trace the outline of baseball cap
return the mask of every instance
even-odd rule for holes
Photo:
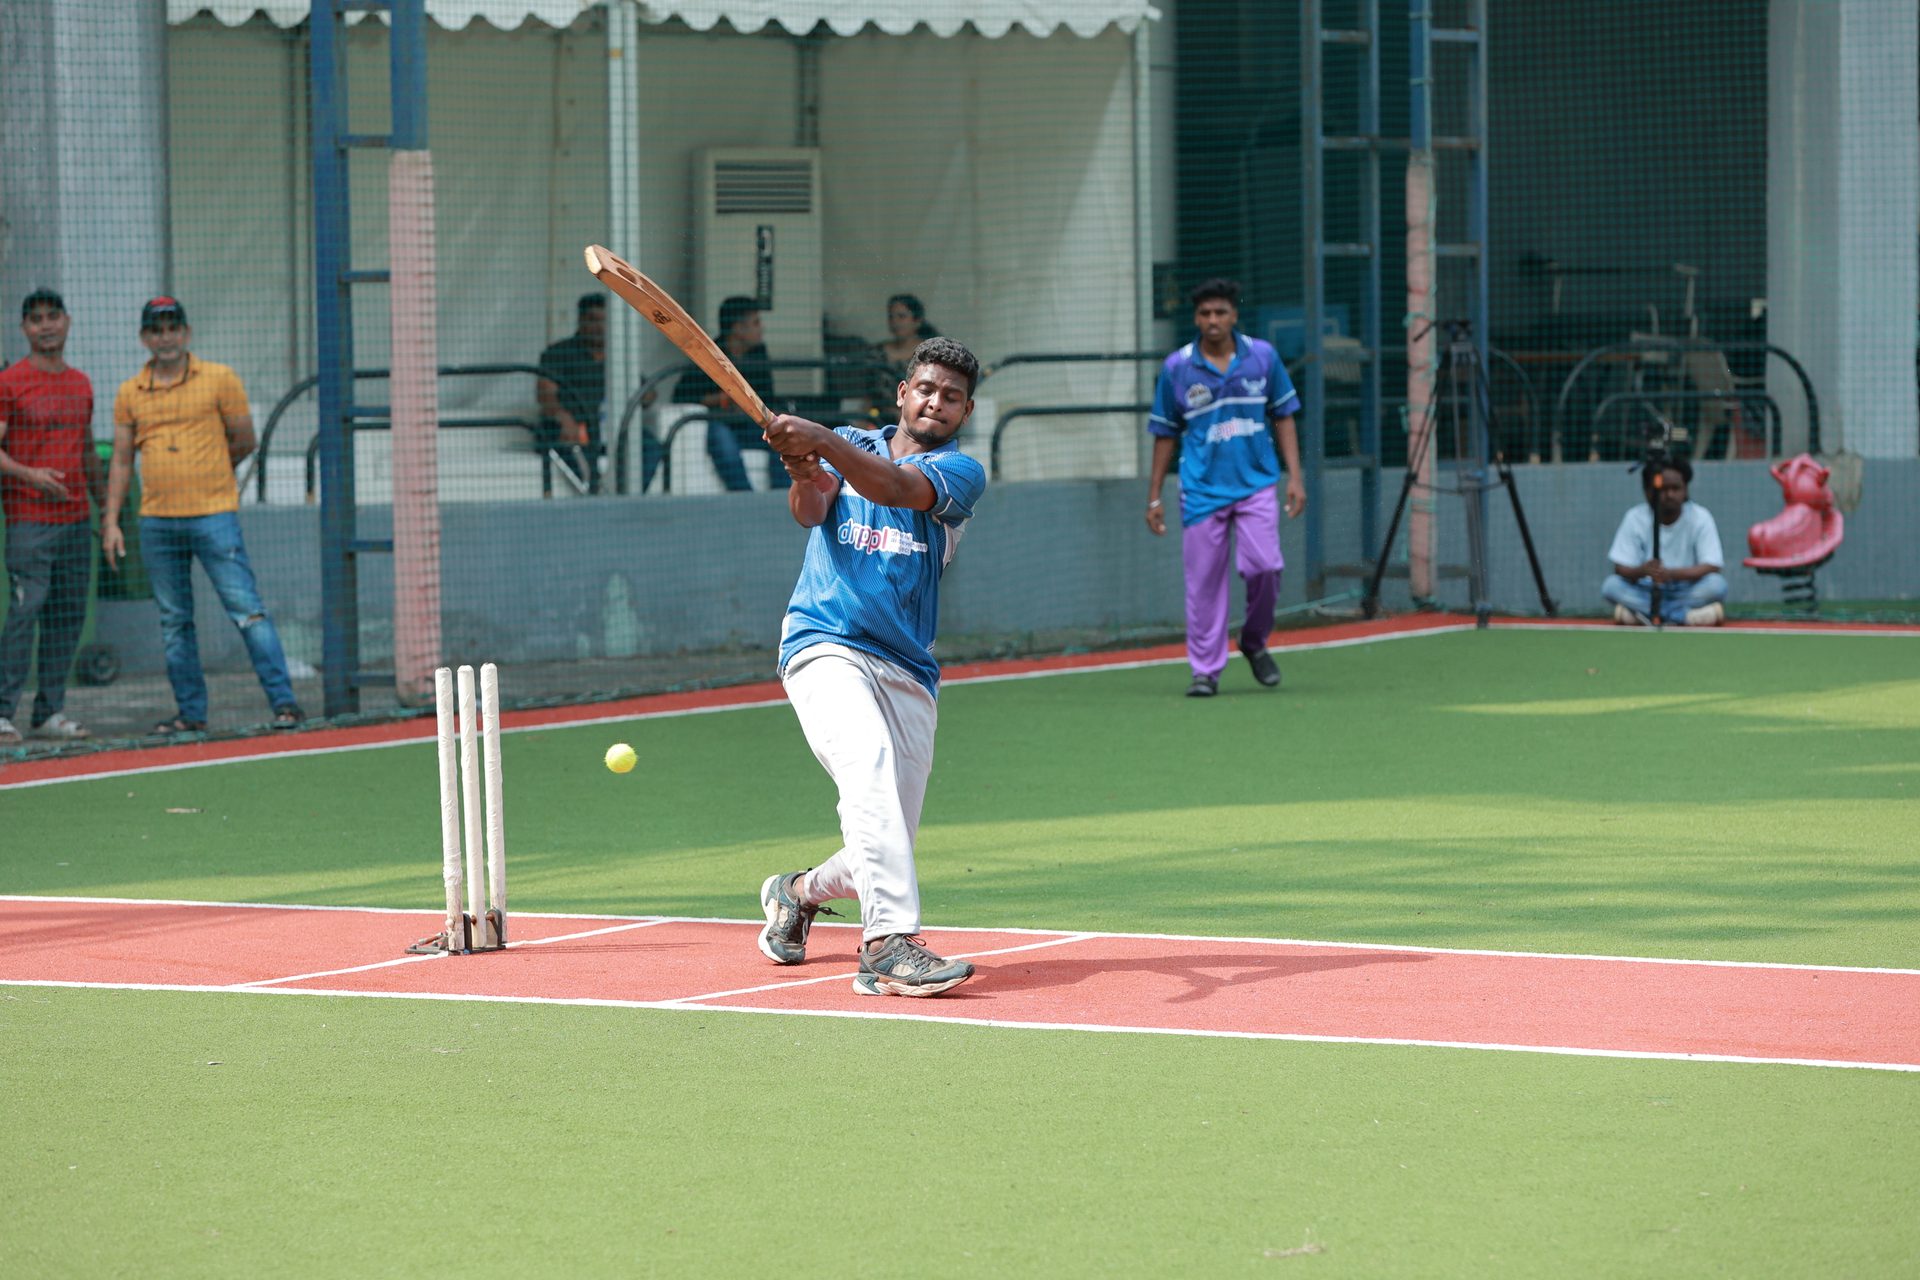
[[[152,298],[144,304],[141,313],[140,327],[143,330],[154,327],[161,319],[171,319],[184,327],[188,322],[184,308],[175,298],[163,295]]]
[[[55,290],[42,286],[35,289],[25,296],[20,312],[23,320],[37,307],[42,306],[50,306],[62,312],[66,310],[62,296]]]

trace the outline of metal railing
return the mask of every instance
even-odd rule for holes
[[[614,460],[615,492],[624,495],[630,493],[632,471],[629,459],[629,444],[638,414],[655,398],[662,387],[690,372],[698,372],[697,367],[687,362],[677,362],[646,375],[624,406],[611,448]],[[819,370],[829,373],[855,371],[871,374],[889,372],[888,366],[864,357],[831,356],[818,358],[777,359],[768,361],[766,367],[775,372],[783,370]],[[639,427],[643,437],[652,437],[657,446],[669,452],[663,454],[660,470],[664,492],[670,492],[671,476],[670,451],[673,431],[664,443],[642,423]],[[780,407],[791,413],[802,401],[835,398],[824,395],[816,396],[803,395],[778,397],[777,405],[770,401],[769,408]],[[712,420],[707,415],[687,415],[680,423]]]
[[[1807,410],[1809,452],[1819,452],[1821,441],[1819,406],[1813,384],[1803,365],[1788,351],[1772,343],[1748,341],[1719,343],[1703,339],[1647,338],[1631,342],[1610,344],[1587,352],[1569,373],[1556,400],[1551,423],[1551,456],[1558,461],[1568,442],[1568,410],[1579,380],[1593,367],[1609,362],[1629,365],[1629,377],[1638,378],[1651,371],[1668,375],[1672,385],[1651,388],[1637,386],[1602,396],[1589,418],[1585,437],[1590,451],[1599,438],[1606,413],[1618,406],[1642,406],[1658,416],[1658,407],[1664,404],[1760,404],[1768,427],[1767,456],[1777,456],[1783,448],[1781,411],[1777,402],[1761,387],[1700,388],[1680,385],[1688,378],[1683,357],[1693,353],[1722,354],[1759,353],[1787,364],[1801,385]],[[1695,457],[1703,456],[1707,442],[1694,441]]]
[[[267,465],[278,424],[295,401],[318,385],[318,375],[313,375],[296,382],[274,405],[263,425],[249,471],[238,481],[243,492],[250,483],[255,491],[257,504],[267,501]],[[437,371],[441,377],[486,376],[525,373],[541,379],[550,376],[537,366],[517,363],[494,363],[490,364],[441,366]],[[540,435],[536,424],[520,417],[473,417],[442,418],[437,425],[442,429],[463,429],[512,426],[526,430],[537,444]],[[315,452],[319,436],[317,432],[306,452],[306,501],[313,502],[316,493]],[[542,495],[551,497],[553,456],[551,449],[541,449]],[[354,370],[354,380],[381,380],[390,377],[391,371],[384,369]],[[350,424],[354,431],[391,429],[389,421],[361,420]]]

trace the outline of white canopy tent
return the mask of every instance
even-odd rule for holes
[[[977,1],[951,6],[901,0],[719,0],[651,6],[581,0],[429,0],[429,135],[437,177],[440,349],[442,363],[531,362],[544,344],[572,330],[574,298],[592,286],[580,265],[581,245],[611,244],[683,297],[691,295],[692,157],[703,148],[793,146],[804,96],[811,92],[820,161],[826,329],[879,339],[889,293],[909,291],[924,299],[931,320],[993,362],[1020,351],[1135,351],[1147,343],[1148,162],[1143,22],[1158,15],[1141,0]],[[311,373],[312,282],[304,45],[289,28],[307,18],[308,0],[169,2],[173,275],[206,353],[240,368],[262,417],[284,390]],[[1006,474],[1061,477],[1132,472],[1140,425],[1075,420],[1070,448],[1039,449],[1048,432],[1037,422],[1007,439]],[[1129,364],[1013,368],[984,388],[990,403],[1125,403],[1141,397],[1141,371]],[[379,132],[385,122],[385,35],[365,23],[348,40],[356,131]],[[355,157],[353,264],[382,266],[385,236],[381,156]],[[441,397],[448,412],[533,412],[530,378],[448,380]],[[612,335],[614,385],[673,364],[678,356],[642,323]],[[309,397],[281,425],[270,473],[275,494],[293,497],[314,415]],[[356,294],[357,364],[385,364],[385,293]],[[814,68],[803,68],[797,33],[824,31]],[[369,440],[364,477],[378,490],[384,450]]]

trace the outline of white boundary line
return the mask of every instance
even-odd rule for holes
[[[1007,934],[1036,937],[1048,943],[1110,939],[1218,943],[1469,956],[1746,969],[1920,976],[1920,968],[1832,965],[1785,962],[1704,959],[1477,948],[1451,948],[1413,944],[1228,935],[1050,929],[960,924],[925,925],[926,932]],[[222,909],[353,912],[440,917],[444,912],[429,908],[389,908],[58,895],[0,894],[0,902],[43,903],[83,905],[97,904]],[[762,927],[765,921],[730,917],[628,916],[592,913],[515,911],[513,918],[610,921],[633,927],[669,924],[711,924]],[[512,946],[528,946],[620,930],[611,929],[517,941]],[[859,929],[859,923],[815,921],[814,929]],[[973,952],[966,955],[985,955],[993,952]]]
[[[70,981],[28,981],[0,979],[0,987],[59,988],[103,990],[421,1000],[653,1010],[672,1012],[713,1012],[789,1016],[922,1022],[1001,1029],[1159,1035],[1205,1038],[1532,1053],[1566,1056],[1764,1066],[1796,1066],[1920,1073],[1920,1063],[1893,1063],[1811,1058],[1772,1058],[1749,1056],[1381,1037],[1349,1037],[1300,1033],[1252,1032],[959,1017],[909,1011],[851,1010],[806,1010],[668,1001],[643,1001],[606,998],[433,994],[310,988],[215,986],[188,984],[129,984]]]
[[[420,736],[373,742],[281,750],[206,760],[183,761],[16,782],[0,781],[0,792],[165,772],[419,745],[432,741],[432,734],[423,732]],[[1920,629],[1889,629],[1853,630],[1810,627],[1722,628],[1629,628],[1565,622],[1495,622],[1491,629],[1515,632],[1540,631],[1636,634],[1679,632],[1722,635],[1920,638]],[[612,715],[589,715],[542,724],[502,728],[502,734],[521,734],[772,707],[784,703],[778,694],[701,706]],[[1174,665],[1186,659],[1178,657],[1099,662],[1034,671],[980,674],[942,680],[948,686],[993,683]],[[1464,622],[1332,640],[1288,643],[1276,647],[1276,652],[1298,652],[1349,647],[1478,630],[1473,622]]]

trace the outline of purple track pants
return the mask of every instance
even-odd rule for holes
[[[1231,657],[1227,641],[1230,600],[1229,557],[1246,585],[1246,615],[1238,638],[1242,650],[1265,648],[1272,629],[1283,561],[1279,540],[1279,501],[1274,487],[1266,487],[1182,530],[1188,655],[1193,674],[1218,677]]]

